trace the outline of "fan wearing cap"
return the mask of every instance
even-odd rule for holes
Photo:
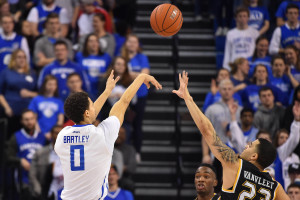
[[[108,177],[109,189],[109,191],[107,195],[104,200],[114,200],[112,199],[119,200],[134,200],[133,196],[131,192],[127,190],[121,189],[118,184],[119,176],[117,168],[115,165],[111,165],[111,166]]]
[[[197,196],[195,200],[213,200],[218,198],[214,192],[214,187],[217,186],[218,180],[217,182],[217,177],[216,170],[212,165],[204,163],[202,163],[198,168],[196,171],[194,180],[195,186],[197,192]]]
[[[295,183],[299,185],[300,185],[300,163],[292,163],[294,164],[290,164],[288,169],[288,173],[291,180],[291,183]]]

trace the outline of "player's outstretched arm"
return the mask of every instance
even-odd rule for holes
[[[275,200],[290,200],[289,196],[287,195],[282,186],[278,183],[279,184],[277,189],[276,192],[276,196]]]
[[[114,77],[114,70],[112,70],[110,75],[107,80],[106,85],[106,87],[102,94],[100,95],[94,103],[94,104],[96,115],[98,115],[104,104],[111,93],[116,84],[120,78],[119,75],[115,80]]]
[[[143,73],[139,75],[138,76],[130,86],[129,86],[121,97],[119,101],[115,103],[110,112],[109,116],[115,116],[119,119],[121,126],[122,124],[124,119],[124,115],[130,102],[135,95],[138,90],[143,83],[145,83],[148,89],[150,88],[150,82],[155,86],[157,90],[160,89],[162,89],[162,87],[159,83],[154,77],[147,74],[143,74]]]
[[[203,114],[193,100],[193,98],[191,97],[187,88],[188,82],[188,76],[187,72],[183,71],[182,75],[180,74],[179,73],[180,88],[177,90],[173,90],[173,93],[177,94],[180,98],[184,99],[190,113],[193,119],[197,126],[210,148],[212,152],[219,161],[221,162],[223,166],[226,165],[238,165],[238,156],[233,150],[223,143],[217,135],[211,123],[207,117]]]

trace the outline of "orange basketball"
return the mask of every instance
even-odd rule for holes
[[[162,36],[166,37],[171,36],[177,33],[181,28],[183,21],[183,19],[181,11],[175,6],[174,5],[165,3],[165,4],[158,5],[152,12],[150,18],[150,23],[152,28],[154,32]]]

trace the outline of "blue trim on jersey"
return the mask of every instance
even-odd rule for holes
[[[102,193],[100,199],[103,197],[104,191],[104,186],[106,178],[106,177],[105,175],[104,181],[101,188]]]
[[[91,125],[93,124],[88,124],[78,125],[76,124],[71,127],[82,127],[90,125]]]

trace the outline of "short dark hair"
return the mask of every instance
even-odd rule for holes
[[[21,119],[22,119],[24,114],[28,112],[32,112],[34,115],[35,113],[33,110],[26,108],[21,112]]]
[[[242,109],[240,114],[241,116],[246,112],[251,112],[253,116],[254,114],[254,110],[250,108],[245,107],[245,108]]]
[[[84,119],[83,115],[85,111],[89,108],[89,104],[90,104],[88,99],[89,97],[87,93],[85,92],[76,92],[69,95],[64,104],[64,110],[67,117],[77,124],[81,121],[85,120]]]
[[[57,13],[53,12],[49,14],[46,19],[45,24],[47,24],[50,19],[53,19],[58,18],[59,20],[59,15]]]
[[[284,59],[281,55],[277,54],[279,55],[274,55],[272,58],[271,63],[272,67],[273,65],[275,61],[275,60],[279,59],[283,60],[283,61],[285,65],[285,60]]]
[[[101,13],[97,13],[93,16],[99,18],[101,21],[106,22],[106,20],[105,16]]]
[[[217,178],[217,172],[216,168],[212,165],[207,163],[201,163],[197,169],[199,169],[201,167],[207,167],[211,169],[214,173],[216,178]]]
[[[246,12],[248,15],[249,18],[250,14],[250,13],[248,8],[243,6],[239,7],[235,10],[235,16],[236,18],[238,14],[242,12]]]
[[[68,49],[68,46],[66,42],[62,40],[58,40],[54,43],[54,47],[55,47],[59,45],[63,45],[67,48],[65,49]]]
[[[262,167],[265,168],[272,164],[276,158],[277,154],[276,148],[274,147],[272,143],[271,144],[268,140],[261,138],[259,138],[259,143],[256,147],[258,155],[257,163]]]
[[[297,9],[299,12],[299,8],[296,4],[292,3],[289,3],[286,8],[285,13],[287,14],[289,9]]]
[[[267,86],[264,86],[260,88],[259,93],[259,95],[260,97],[262,92],[270,90],[274,97],[274,94],[271,88]]]
[[[269,135],[272,140],[272,138],[271,133],[269,131],[262,129],[260,129],[257,134],[256,137],[257,140],[258,138],[261,134],[265,134]]]
[[[292,183],[288,186],[287,190],[289,190],[291,188],[296,188],[300,189],[300,185],[296,183]]]
[[[74,72],[70,74],[67,76],[67,82],[71,77],[75,76],[78,76],[81,80],[81,76],[76,72]]]

